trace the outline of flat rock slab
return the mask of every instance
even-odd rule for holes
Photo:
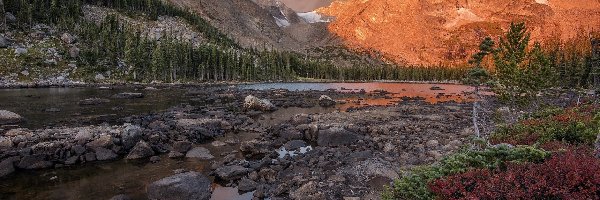
[[[151,184],[147,188],[147,192],[149,200],[181,200],[185,199],[202,200],[206,200],[210,199],[211,195],[210,187],[211,181],[207,177],[200,173],[196,172],[189,172],[185,173],[178,174],[161,179]]]
[[[19,115],[13,112],[6,110],[0,110],[0,125],[12,124],[16,124],[21,122],[25,119]]]
[[[144,94],[140,93],[120,93],[112,96],[112,98],[121,99],[128,99],[143,98],[144,96]]]
[[[194,158],[204,160],[210,160],[215,158],[210,152],[209,150],[203,147],[196,147],[186,153],[186,157],[189,158]]]

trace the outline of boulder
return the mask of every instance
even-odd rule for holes
[[[5,14],[5,18],[7,23],[13,23],[17,22],[17,18],[10,12],[6,12]]]
[[[71,47],[69,50],[69,55],[71,58],[75,58],[79,57],[80,51],[80,49],[76,47]]]
[[[255,139],[254,140],[246,141],[242,142],[240,146],[240,150],[245,157],[259,157],[265,154],[271,153],[273,150],[269,148],[269,146],[268,142],[260,141],[259,141]]]
[[[8,137],[6,137],[0,136],[0,150],[2,150],[9,149],[13,147],[13,143],[11,139]]]
[[[89,98],[87,99],[81,100],[79,101],[79,105],[97,105],[105,103],[109,103],[111,101],[107,99],[97,98]]]
[[[257,185],[258,185],[256,182],[247,178],[244,178],[240,180],[238,184],[238,190],[241,192],[250,192],[255,190]]]
[[[61,39],[64,43],[68,44],[72,44],[75,43],[76,38],[72,36],[72,35],[68,33],[64,33],[61,35]]]
[[[349,145],[354,143],[360,139],[360,136],[343,128],[339,127],[331,127],[331,128],[324,130],[320,130],[317,137],[317,144],[320,146],[342,146]]]
[[[105,76],[101,74],[96,74],[94,78],[96,79],[94,80],[104,80],[105,78]]]
[[[51,161],[47,161],[45,160],[46,156],[44,155],[27,155],[29,156],[24,156],[17,165],[18,168],[25,169],[39,169],[48,168],[53,166],[53,164]]]
[[[5,110],[0,110],[0,125],[12,124],[16,124],[19,123],[23,121],[23,117],[13,112]]]
[[[123,92],[125,93],[121,93],[113,95],[112,98],[121,99],[128,99],[143,98],[144,96],[145,95],[141,93],[137,93]]]
[[[117,158],[119,156],[116,154],[111,150],[105,148],[99,147],[97,148],[95,148],[96,159],[100,161],[109,160],[113,160]]]
[[[142,138],[142,129],[140,126],[129,124],[124,124],[125,128],[124,128],[121,136],[122,144],[124,149],[130,149],[134,147]]]
[[[113,137],[110,135],[104,134],[99,137],[91,142],[87,143],[86,146],[93,149],[98,147],[107,148],[111,148],[113,145]]]
[[[271,111],[276,110],[276,108],[269,100],[265,99],[260,99],[252,95],[248,95],[245,99],[244,102],[243,107],[248,110],[252,110]]]
[[[196,147],[189,151],[188,151],[185,157],[190,158],[194,158],[202,160],[208,160],[216,158],[211,154],[209,150],[203,147]]]
[[[230,130],[232,127],[230,123],[226,121],[218,119],[213,119],[201,118],[199,119],[180,119],[176,121],[177,129],[185,133],[187,133],[190,139],[200,139],[211,138],[222,135],[226,130]]]
[[[143,141],[139,141],[133,148],[127,156],[126,159],[136,159],[147,158],[152,156],[155,154],[150,145],[144,141],[142,140]]]
[[[5,37],[0,35],[0,48],[6,48],[8,47],[10,43],[9,42]]]
[[[294,200],[312,200],[325,199],[325,198],[324,194],[318,192],[317,187],[317,183],[311,181],[301,186],[301,187],[295,190],[290,192],[290,198]]]
[[[184,153],[188,152],[192,147],[192,143],[188,141],[178,141],[173,144],[173,150],[177,152]]]
[[[14,54],[16,54],[18,56],[25,54],[29,53],[28,52],[28,49],[26,48],[19,47],[15,49]]]
[[[247,174],[251,171],[249,168],[247,168],[237,165],[234,165],[230,166],[224,166],[220,167],[215,170],[215,174],[220,178],[226,181],[232,181],[241,178]]]
[[[336,102],[330,97],[326,95],[321,95],[319,99],[319,105],[323,107],[331,107],[336,105]]]
[[[283,145],[286,150],[295,150],[300,148],[301,147],[306,147],[307,145],[305,141],[301,140],[291,140],[293,141],[289,141]]]
[[[200,173],[196,172],[189,172],[185,173],[182,173],[167,177],[154,182],[147,187],[146,191],[150,200],[184,200],[182,199],[207,200],[211,198],[211,181],[207,177]]]
[[[9,158],[10,159],[6,159],[0,162],[0,178],[8,175],[14,172],[15,170],[14,166],[14,162],[13,160]]]

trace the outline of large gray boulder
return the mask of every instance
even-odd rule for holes
[[[220,178],[226,181],[230,181],[239,179],[248,174],[251,170],[242,166],[237,165],[233,165],[231,166],[224,166],[220,167],[215,170],[215,174]]]
[[[142,138],[142,129],[140,126],[129,124],[125,124],[125,128],[124,128],[121,136],[122,144],[125,149],[130,149],[134,147]]]
[[[75,43],[75,37],[68,33],[64,33],[61,35],[61,39],[64,43],[71,44]]]
[[[243,106],[245,109],[252,110],[271,111],[276,110],[276,108],[269,100],[265,99],[260,99],[252,95],[249,95],[245,98]]]
[[[211,181],[207,177],[200,173],[196,172],[187,172],[167,177],[157,181],[149,185],[146,190],[148,195],[148,199],[153,200],[182,200],[186,199],[193,200],[208,200],[211,196],[211,187],[210,189]]]
[[[320,146],[343,146],[352,144],[359,140],[360,140],[360,136],[343,128],[339,127],[331,127],[331,128],[324,130],[320,130],[318,134],[317,140],[317,144]]]
[[[336,102],[330,97],[326,95],[321,95],[319,99],[319,105],[323,107],[331,107],[336,105]]]
[[[99,147],[95,149],[96,156],[97,160],[101,161],[108,160],[113,160],[117,158],[119,156],[111,150],[105,148]]]
[[[0,48],[7,48],[9,46],[9,42],[5,37],[0,35]]]
[[[209,150],[203,147],[196,147],[191,150],[187,152],[186,157],[189,158],[193,158],[203,160],[210,160],[215,158],[210,152]]]
[[[14,160],[10,158],[8,159],[6,159],[0,162],[0,178],[8,175],[14,172],[15,171],[14,164]]]
[[[133,148],[127,156],[126,159],[136,159],[147,158],[152,156],[155,154],[153,150],[149,144],[144,141],[139,141]]]
[[[19,123],[23,121],[23,117],[13,112],[5,110],[0,110],[0,125],[13,124]]]

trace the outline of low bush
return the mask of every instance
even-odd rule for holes
[[[498,168],[492,169],[487,168],[470,170],[466,172],[438,179],[429,183],[429,189],[436,195],[438,199],[596,199],[600,198],[600,160],[595,158],[591,152],[580,150],[556,154],[546,161],[542,163],[527,163],[523,164],[509,163],[506,169],[502,169]]]
[[[491,136],[489,141],[493,144],[506,143],[517,145],[526,145],[543,144],[552,141],[560,141],[576,145],[582,144],[587,145],[593,144],[600,129],[600,107],[596,105],[583,105],[581,106],[568,108],[561,111],[554,110],[540,114],[534,114],[528,119],[523,120],[516,124],[506,127],[502,127]]]
[[[486,149],[481,151],[467,150],[452,155],[445,158],[436,165],[418,168],[414,170],[409,174],[395,181],[383,194],[383,199],[430,199],[435,198],[435,194],[430,191],[428,187],[429,182],[442,177],[466,172],[472,169],[504,169],[512,163],[528,163],[530,162],[537,163],[541,162],[549,156],[549,153],[532,147],[524,147],[510,148],[504,145]]]

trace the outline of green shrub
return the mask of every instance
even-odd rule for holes
[[[549,153],[545,151],[531,147],[521,147],[511,148],[505,145],[499,145],[499,146],[479,151],[467,150],[452,155],[445,158],[437,164],[430,166],[416,168],[409,174],[395,181],[391,186],[387,188],[382,195],[383,199],[435,199],[434,195],[428,188],[428,183],[441,177],[462,173],[470,169],[478,169],[482,168],[491,169],[502,169],[506,168],[507,163],[523,163],[528,162],[539,163],[549,157]]]

